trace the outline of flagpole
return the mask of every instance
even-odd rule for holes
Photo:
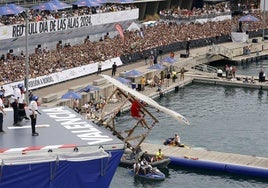
[[[27,105],[29,104],[29,98],[28,94],[29,92],[28,84],[29,76],[28,78],[29,74],[29,63],[28,46],[28,24],[29,20],[28,16],[30,15],[28,15],[29,13],[27,8],[25,11],[25,83],[26,95],[25,97]]]
[[[265,28],[266,22],[266,18],[265,5],[266,7],[265,2],[267,0],[263,0],[263,34],[262,39],[264,42],[265,34]]]

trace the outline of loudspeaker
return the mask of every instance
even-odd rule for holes
[[[258,39],[252,39],[252,43],[258,43]]]
[[[38,44],[37,48],[41,48],[41,44]]]
[[[13,49],[11,49],[10,48],[9,53],[13,53]]]
[[[78,9],[78,5],[73,5],[72,8],[74,9]]]
[[[188,58],[189,56],[190,55],[186,53],[184,54],[180,54],[180,57],[183,58]]]

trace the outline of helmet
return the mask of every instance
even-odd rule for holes
[[[37,101],[38,100],[38,96],[33,96],[32,99],[33,100]]]
[[[23,88],[23,84],[19,83],[18,86],[18,88]]]

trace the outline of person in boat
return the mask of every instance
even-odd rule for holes
[[[141,160],[144,160],[148,162],[148,163],[151,162],[151,159],[148,154],[146,150],[142,155],[141,158]]]
[[[174,141],[174,145],[177,146],[181,146],[181,145],[180,141],[181,143],[179,135],[176,133],[173,140]]]
[[[155,160],[156,161],[162,160],[164,157],[164,155],[161,149],[159,148],[158,152],[156,153]]]
[[[133,165],[133,170],[136,176],[139,172],[140,170],[140,168],[141,166],[139,162],[135,162]]]
[[[176,146],[180,147],[184,147],[183,143],[182,145],[181,142],[179,135],[176,133],[174,137],[169,138],[164,141],[164,145]]]
[[[142,161],[141,159],[140,165],[140,169],[141,169],[143,174],[145,175],[150,172],[151,172],[152,168],[152,167],[145,159],[145,157]]]

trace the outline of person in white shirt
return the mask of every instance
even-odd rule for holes
[[[19,88],[20,86],[21,88],[22,84],[18,84],[18,87],[14,88],[13,90],[13,94],[10,102],[13,109],[13,118],[14,120],[13,125],[16,126],[18,125],[19,121],[19,110],[18,108],[19,100],[21,97],[21,92]]]
[[[99,60],[98,67],[97,75],[100,74],[101,74],[102,66],[102,62],[100,61]]]
[[[4,107],[3,103],[3,99],[2,101],[4,93],[0,93],[0,133],[5,133],[5,131],[3,129],[3,116],[6,115],[5,111],[3,109]]]
[[[174,142],[176,146],[180,146],[181,145],[180,141],[181,143],[179,135],[176,133],[174,137]]]
[[[29,108],[29,112],[31,121],[32,135],[33,136],[37,136],[39,135],[36,131],[37,114],[37,113],[40,114],[41,114],[38,110],[38,103],[37,105],[38,97],[36,96],[34,96],[32,101],[30,103]]]
[[[18,86],[20,90],[20,97],[18,99],[18,111],[19,119],[20,121],[24,119],[29,120],[29,119],[26,114],[25,110],[25,106],[26,102],[25,101],[25,92],[24,88],[22,84],[19,84]]]

